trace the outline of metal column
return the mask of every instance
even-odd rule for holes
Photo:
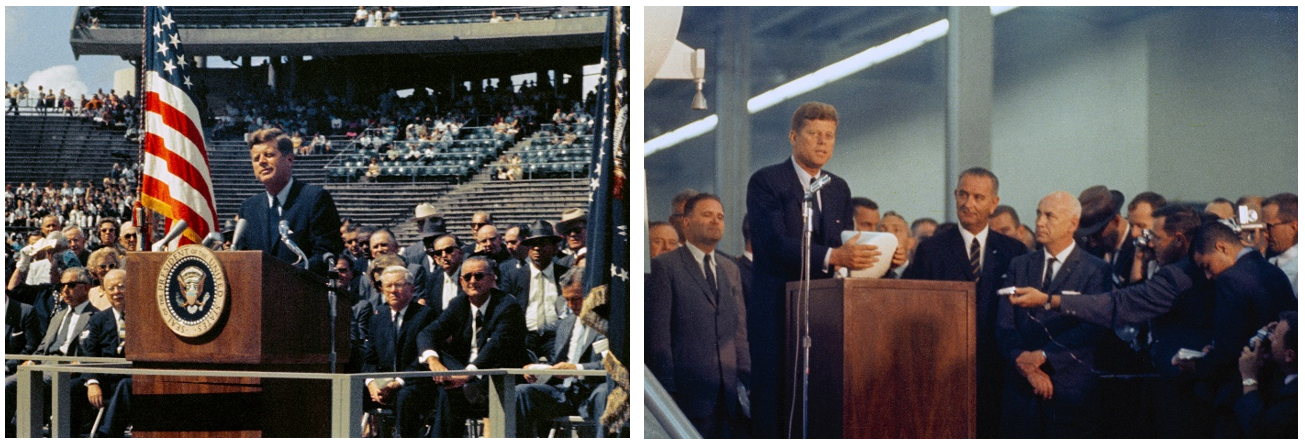
[[[947,84],[948,88],[946,113],[945,212],[947,221],[957,221],[953,191],[957,185],[957,176],[961,171],[973,167],[991,168],[992,158],[993,20],[989,6],[977,7],[948,7],[948,18],[950,27],[947,39]]]
[[[744,217],[747,182],[752,172],[750,151],[751,131],[747,103],[750,97],[750,72],[751,8],[727,7],[722,10],[722,18],[717,49],[714,54],[709,52],[706,57],[713,59],[712,69],[707,71],[707,84],[715,86],[703,90],[716,92],[715,105],[719,121],[715,134],[715,192],[721,199],[726,221],[725,236],[717,246],[718,250],[731,254],[742,253],[744,245],[740,229]]]

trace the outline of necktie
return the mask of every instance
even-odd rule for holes
[[[401,348],[400,339],[400,333],[402,318],[402,313],[394,313],[393,317],[394,335],[392,345],[394,349],[393,358],[394,359],[393,366],[394,371],[399,371],[399,357]]]
[[[1041,289],[1044,293],[1049,290],[1053,277],[1053,273],[1054,269],[1053,266],[1056,262],[1056,258],[1052,257],[1047,260],[1047,262],[1044,274],[1044,278]]]
[[[821,208],[819,196],[819,192],[816,192],[811,204],[812,212],[812,233],[813,243],[819,243],[822,238]],[[808,183],[808,190],[810,185],[815,183],[817,179],[813,176]]]
[[[547,321],[546,300],[546,293],[544,288],[545,280],[542,272],[538,274],[535,285],[538,303],[536,311],[536,321],[537,331],[541,333],[546,330]]]
[[[977,237],[972,240],[969,251],[970,266],[976,282],[979,279],[981,270],[981,250]]]
[[[72,319],[72,307],[69,307],[63,311],[63,317],[60,321],[60,328],[56,331],[55,340],[51,345],[55,349],[51,350],[47,350],[47,354],[54,354],[55,351],[62,351],[63,344],[67,341],[65,337],[68,333],[70,324]]]
[[[118,326],[119,343],[117,349],[117,355],[122,356],[124,351],[126,339],[125,316],[125,311],[119,315]]]
[[[274,249],[279,242],[279,232],[280,212],[278,211],[279,201],[277,196],[273,195],[271,204],[268,211],[268,222],[269,236],[268,240],[270,249]]]
[[[474,328],[474,342],[478,350],[478,346],[479,347],[483,340],[482,336],[484,324],[484,318],[482,313],[478,310],[476,310],[476,314],[474,320],[475,325]]]
[[[718,288],[716,279],[713,270],[710,253],[703,258],[703,262],[705,277],[709,287],[711,295],[715,297],[718,293]]]

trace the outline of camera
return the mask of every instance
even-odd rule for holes
[[[1253,207],[1245,205],[1238,206],[1238,215],[1237,219],[1238,225],[1243,230],[1250,230],[1264,228],[1264,224],[1260,221],[1260,209],[1257,205]]]
[[[1150,242],[1156,238],[1154,232],[1149,229],[1144,229],[1138,237],[1134,239],[1134,243],[1136,247],[1141,248],[1150,248]]]
[[[1256,349],[1256,343],[1259,342],[1262,346],[1268,344],[1272,330],[1266,326],[1259,329],[1253,337],[1248,340],[1248,347],[1252,349]]]

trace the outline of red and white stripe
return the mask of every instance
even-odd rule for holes
[[[142,138],[144,157],[142,167],[143,177],[141,185],[142,203],[151,209],[168,217],[169,221],[185,220],[189,226],[182,237],[178,238],[178,245],[198,243],[218,226],[209,164],[198,108],[187,93],[151,71],[146,76],[143,100],[145,129]]]

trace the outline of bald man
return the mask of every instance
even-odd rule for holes
[[[1097,378],[1094,368],[1093,355],[1097,344],[1106,330],[1057,311],[1047,309],[1014,307],[1007,298],[998,298],[997,329],[996,333],[999,350],[1007,365],[1000,436],[1007,438],[1092,438],[1097,430]],[[1040,250],[1013,258],[1004,287],[1037,288],[1046,293],[1097,294],[1111,290],[1110,267],[1105,261],[1092,255],[1075,243],[1074,236],[1082,211],[1079,201],[1069,193],[1058,191],[1043,198],[1037,207],[1036,239],[1044,246]]]

